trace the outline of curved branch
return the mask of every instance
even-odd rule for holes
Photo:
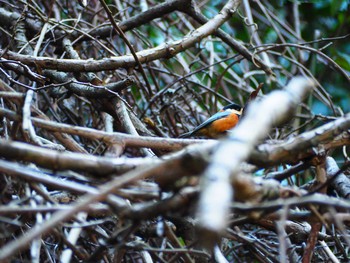
[[[59,59],[44,57],[37,57],[24,55],[2,49],[0,49],[0,56],[5,58],[19,61],[26,65],[38,67],[45,69],[52,69],[69,72],[93,72],[107,70],[115,70],[119,68],[126,68],[135,67],[137,64],[132,54],[116,57],[107,58],[100,60],[95,60],[91,59],[87,60],[65,59]],[[204,38],[214,33],[232,14],[235,10],[237,3],[238,2],[233,0],[228,2],[218,14],[203,25],[179,40],[163,44],[157,47],[141,51],[135,53],[140,63],[144,63],[163,58],[170,58],[200,42]]]

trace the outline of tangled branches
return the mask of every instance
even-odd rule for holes
[[[350,118],[334,100],[317,67],[325,66],[333,74],[328,77],[348,86],[349,73],[316,44],[340,41],[345,37],[307,41],[302,38],[298,2],[285,8],[293,10],[294,27],[281,21],[272,5],[266,1],[246,1],[230,0],[219,6],[206,1],[171,0],[160,3],[149,1],[40,1],[0,1],[1,38],[0,43],[0,187],[0,224],[2,236],[0,243],[0,260],[83,262],[252,262],[302,262],[347,259],[346,247],[350,246],[346,224],[349,218],[347,163],[340,169],[335,159],[346,157],[346,147],[349,143]],[[238,125],[219,141],[200,138],[178,139],[179,135],[192,129],[223,106],[233,101],[246,106]],[[248,102],[249,96],[261,82],[265,84],[257,99]],[[332,113],[327,115],[315,114],[315,100]],[[272,42],[265,36],[272,33],[276,36]]]

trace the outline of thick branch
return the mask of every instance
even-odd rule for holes
[[[135,67],[137,63],[131,54],[122,56],[99,60],[91,60],[58,59],[46,57],[37,57],[24,55],[13,52],[0,49],[0,56],[5,58],[19,61],[27,65],[39,67],[45,69],[52,69],[69,72],[92,72],[108,70],[114,70],[120,68],[126,68]],[[212,34],[231,16],[233,11],[235,11],[236,1],[233,0],[228,2],[220,12],[213,18],[203,25],[187,35],[181,40],[166,43],[154,48],[137,52],[136,54],[140,63],[145,63],[159,59],[172,57],[200,42],[204,38]]]
[[[289,118],[289,114],[295,109],[305,95],[312,89],[313,85],[311,81],[301,77],[293,78],[284,91],[275,91],[261,101],[253,101],[249,106],[244,117],[235,129],[233,129],[228,139],[221,141],[216,151],[213,156],[211,163],[204,174],[203,183],[203,190],[199,202],[198,213],[201,227],[206,238],[203,239],[210,241],[206,244],[212,247],[218,235],[223,232],[227,224],[227,218],[230,204],[233,196],[233,192],[230,183],[231,180],[235,181],[240,171],[240,164],[248,159],[257,143],[268,135],[269,130],[274,126],[285,121]]]

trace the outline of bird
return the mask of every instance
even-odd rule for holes
[[[179,136],[179,138],[186,138],[197,135],[215,139],[215,138],[219,138],[225,135],[226,131],[234,127],[238,122],[243,112],[243,107],[242,107],[235,103],[232,103],[222,108],[219,112],[218,112],[202,123],[192,130]]]

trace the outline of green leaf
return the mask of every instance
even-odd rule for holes
[[[347,54],[342,52],[337,51],[337,54],[338,56],[335,60],[339,65],[340,66],[344,69],[350,71],[350,55]]]

